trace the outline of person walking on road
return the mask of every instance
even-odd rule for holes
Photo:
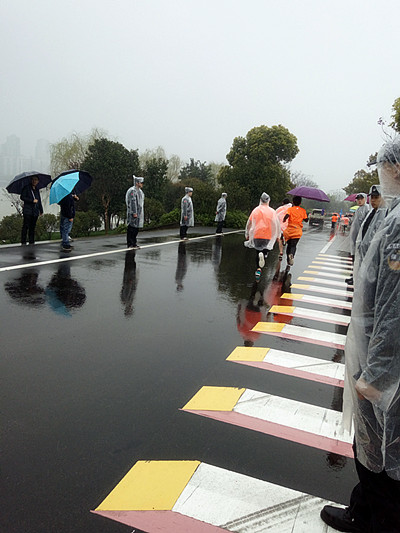
[[[185,195],[181,201],[181,207],[180,230],[180,236],[181,240],[188,240],[187,233],[188,227],[194,227],[194,212],[192,200],[193,188],[189,187],[185,187]]]
[[[227,193],[223,192],[220,199],[219,199],[217,203],[215,220],[217,223],[216,233],[218,234],[222,234],[222,230],[225,218],[226,217],[227,205],[226,201]]]
[[[131,249],[137,249],[141,248],[137,244],[137,236],[140,228],[142,228],[144,224],[144,194],[142,190],[144,179],[143,177],[139,177],[133,176],[134,185],[128,189],[125,197],[127,209],[127,247]]]
[[[336,230],[336,225],[338,221],[339,217],[340,216],[336,213],[333,213],[331,217],[331,230],[334,231]]]
[[[281,231],[279,239],[278,237],[279,251],[279,260],[281,261],[283,257],[283,250],[285,245],[285,241],[283,233],[287,227],[288,223],[287,221],[283,222],[283,218],[284,218],[286,214],[288,209],[293,206],[292,205],[287,197],[282,201],[282,205],[276,209],[276,213],[278,217],[281,227]]]
[[[254,248],[257,252],[257,268],[255,272],[255,278],[257,282],[260,280],[266,257],[268,256],[269,251],[273,249],[275,242],[281,233],[281,229],[278,217],[274,209],[269,207],[270,197],[267,193],[263,192],[261,196],[259,205],[251,213],[247,222],[245,232],[245,247]]]
[[[78,201],[79,197],[72,192],[62,198],[58,204],[61,208],[60,219],[60,231],[62,242],[62,251],[70,252],[72,249],[69,238],[69,235],[72,229],[73,223],[75,216],[75,205],[74,201]]]
[[[40,193],[37,187],[40,179],[36,176],[32,176],[31,183],[25,186],[21,191],[20,198],[23,202],[23,222],[21,234],[21,244],[26,245],[27,237],[28,235],[29,244],[35,244],[35,229],[38,217],[43,214],[43,209],[41,201]]]
[[[364,220],[368,215],[370,210],[370,206],[366,202],[368,196],[364,193],[357,193],[356,200],[358,207],[352,220],[349,233],[350,243],[350,254],[352,259],[353,265],[354,263],[356,242],[357,236],[361,226]],[[345,280],[347,284],[353,285],[354,283],[353,276]]]
[[[354,450],[356,468],[359,480],[351,495],[349,507],[345,509],[326,505],[321,512],[321,519],[336,530],[364,533],[399,533],[400,525],[400,335],[400,135],[382,147],[378,153],[377,160],[378,174],[387,207],[387,211],[368,247],[359,269],[354,295],[352,313],[345,349],[346,370],[343,409],[343,425],[348,431],[353,420],[355,432]]]
[[[298,243],[302,235],[303,221],[308,222],[308,216],[306,210],[300,206],[302,198],[296,195],[293,199],[293,206],[289,208],[283,219],[284,222],[289,222],[284,232],[284,237],[287,244],[287,248],[286,252],[287,256],[287,264],[291,267],[294,263],[294,258]]]

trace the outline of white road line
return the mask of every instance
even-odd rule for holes
[[[14,265],[0,268],[0,272],[10,271],[14,270],[30,268],[47,265],[73,261],[90,258],[104,256],[123,252],[134,251],[127,248],[118,249],[107,251],[68,257],[44,261]],[[181,242],[178,238],[177,240],[160,243],[154,243],[140,246],[141,250],[173,244],[178,244]],[[187,243],[192,241],[218,237],[218,235],[214,233],[188,239]],[[243,232],[243,230],[234,230],[236,231],[225,232],[225,235]]]

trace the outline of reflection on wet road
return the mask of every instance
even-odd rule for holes
[[[202,386],[237,387],[333,411],[341,410],[342,387],[293,375],[225,361],[236,346],[265,347],[342,364],[343,350],[250,332],[255,322],[281,323],[344,335],[346,326],[313,321],[305,317],[267,313],[272,305],[297,306],[297,302],[279,297],[302,275],[330,237],[323,232],[310,232],[303,237],[290,273],[278,260],[277,250],[270,254],[259,284],[254,284],[254,256],[243,245],[243,234],[204,237],[181,244],[171,232],[143,233],[143,248],[136,253],[124,251],[124,238],[76,241],[73,261],[52,263],[60,258],[56,244],[37,245],[30,258],[23,258],[19,249],[0,250],[0,268],[31,262],[36,266],[1,272],[0,285],[4,291],[1,308],[2,339],[2,410],[4,478],[8,488],[3,500],[7,512],[0,518],[3,531],[63,531],[106,532],[128,531],[128,527],[87,512],[101,502],[136,461],[154,459],[180,460],[189,459],[329,500],[344,501],[355,480],[352,461],[339,454],[300,443],[179,411]],[[349,310],[318,306],[319,310],[348,316]],[[301,308],[316,309],[313,303],[301,302]],[[348,302],[345,296],[337,296],[338,301]]]

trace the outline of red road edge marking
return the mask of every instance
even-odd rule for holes
[[[221,528],[192,518],[170,510],[164,511],[91,511],[91,512],[138,529],[149,532],[189,533],[226,533],[226,529]]]
[[[184,411],[242,427],[308,446],[334,453],[348,457],[354,457],[351,443],[347,443],[294,428],[292,428],[268,421],[260,420],[250,416],[235,412],[192,410],[184,410]]]
[[[335,343],[321,340],[298,336],[296,335],[278,332],[269,332],[265,331],[257,330],[257,333],[263,333],[261,334],[271,335],[292,340],[310,343],[340,349],[344,350],[344,344]]]
[[[264,361],[249,361],[229,360],[229,362],[237,363],[246,365],[258,368],[272,371],[283,374],[301,378],[306,379],[313,381],[331,385],[340,387],[344,388],[344,380],[339,379],[312,373],[303,370],[292,368],[284,367],[279,365],[275,365]]]

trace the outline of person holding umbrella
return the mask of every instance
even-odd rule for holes
[[[303,221],[308,222],[308,216],[306,210],[300,206],[302,198],[296,195],[293,199],[293,206],[288,209],[286,214],[283,219],[283,222],[289,221],[284,233],[284,237],[287,244],[287,248],[286,252],[287,256],[287,264],[291,267],[294,263],[294,258],[298,242],[302,235]]]
[[[21,245],[27,245],[27,235],[30,243],[28,244],[35,244],[35,229],[38,217],[43,214],[43,209],[39,190],[38,186],[39,182],[39,176],[32,176],[29,184],[25,185],[21,191],[20,198],[23,202],[23,222],[21,234]]]
[[[61,208],[60,219],[60,230],[62,241],[62,250],[68,252],[72,250],[70,243],[69,235],[72,229],[74,217],[75,217],[75,205],[74,201],[78,201],[79,197],[73,192],[67,195],[58,202],[58,204]]]

